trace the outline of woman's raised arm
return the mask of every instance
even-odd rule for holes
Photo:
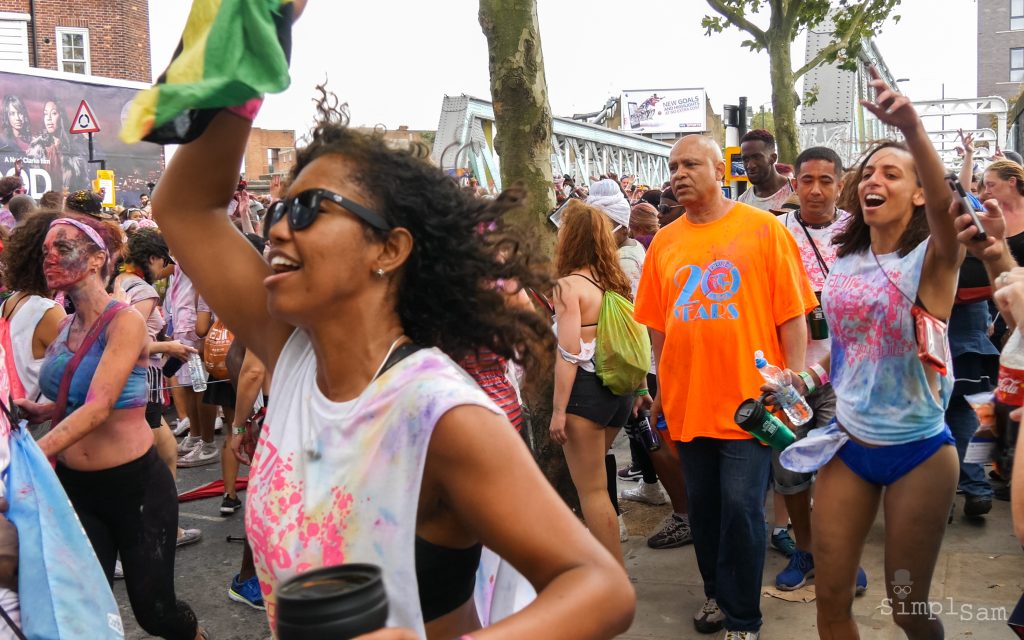
[[[153,213],[175,258],[193,282],[198,292],[227,326],[271,368],[291,332],[291,327],[270,317],[263,280],[271,274],[270,267],[233,225],[227,215],[227,206],[238,183],[239,170],[252,122],[234,113],[223,111],[217,114],[204,133],[194,141],[180,147],[166,168],[152,199]]]

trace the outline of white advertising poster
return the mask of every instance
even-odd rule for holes
[[[705,89],[669,89],[667,90],[638,90],[624,91],[621,96],[622,131],[635,133],[700,133],[707,130],[705,101]]]

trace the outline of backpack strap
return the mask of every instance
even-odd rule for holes
[[[81,361],[99,338],[113,319],[121,310],[128,308],[126,304],[113,300],[94,323],[73,356],[68,362],[62,375],[51,423],[55,426],[61,422],[66,415],[68,395],[73,376]],[[70,337],[70,328],[68,333]]]

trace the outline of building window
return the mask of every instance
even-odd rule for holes
[[[84,74],[90,74],[89,29],[60,27],[56,29],[57,37],[57,50],[58,70],[71,73]]]
[[[1010,0],[1010,30],[1024,30],[1024,0]]]
[[[1012,48],[1010,51],[1010,73],[1009,82],[1024,82],[1024,48]]]

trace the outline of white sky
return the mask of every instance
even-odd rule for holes
[[[353,124],[383,124],[390,128],[436,129],[443,95],[467,94],[490,99],[486,42],[477,21],[478,3],[474,0],[424,2],[417,0],[375,0],[371,2],[311,0],[305,14],[295,27],[292,61],[292,85],[285,93],[268,98],[256,123],[259,127],[307,130],[314,114],[310,102],[315,84],[329,78],[329,88],[350,105]],[[703,0],[650,0],[638,5],[609,0],[537,0],[551,108],[556,116],[600,110],[607,98],[625,89],[705,87],[716,114],[743,94],[755,111],[771,99],[767,57],[738,46],[744,36],[735,29],[706,38],[700,26],[701,17],[711,11]],[[876,43],[896,78],[910,78],[900,88],[914,100],[939,98],[943,81],[947,97],[975,97],[976,89],[977,6],[975,0],[902,0],[899,24],[888,21]],[[162,73],[178,41],[191,3],[181,0],[150,0],[154,76]],[[793,46],[794,65],[803,60],[803,37]],[[947,119],[947,129],[962,123]]]

